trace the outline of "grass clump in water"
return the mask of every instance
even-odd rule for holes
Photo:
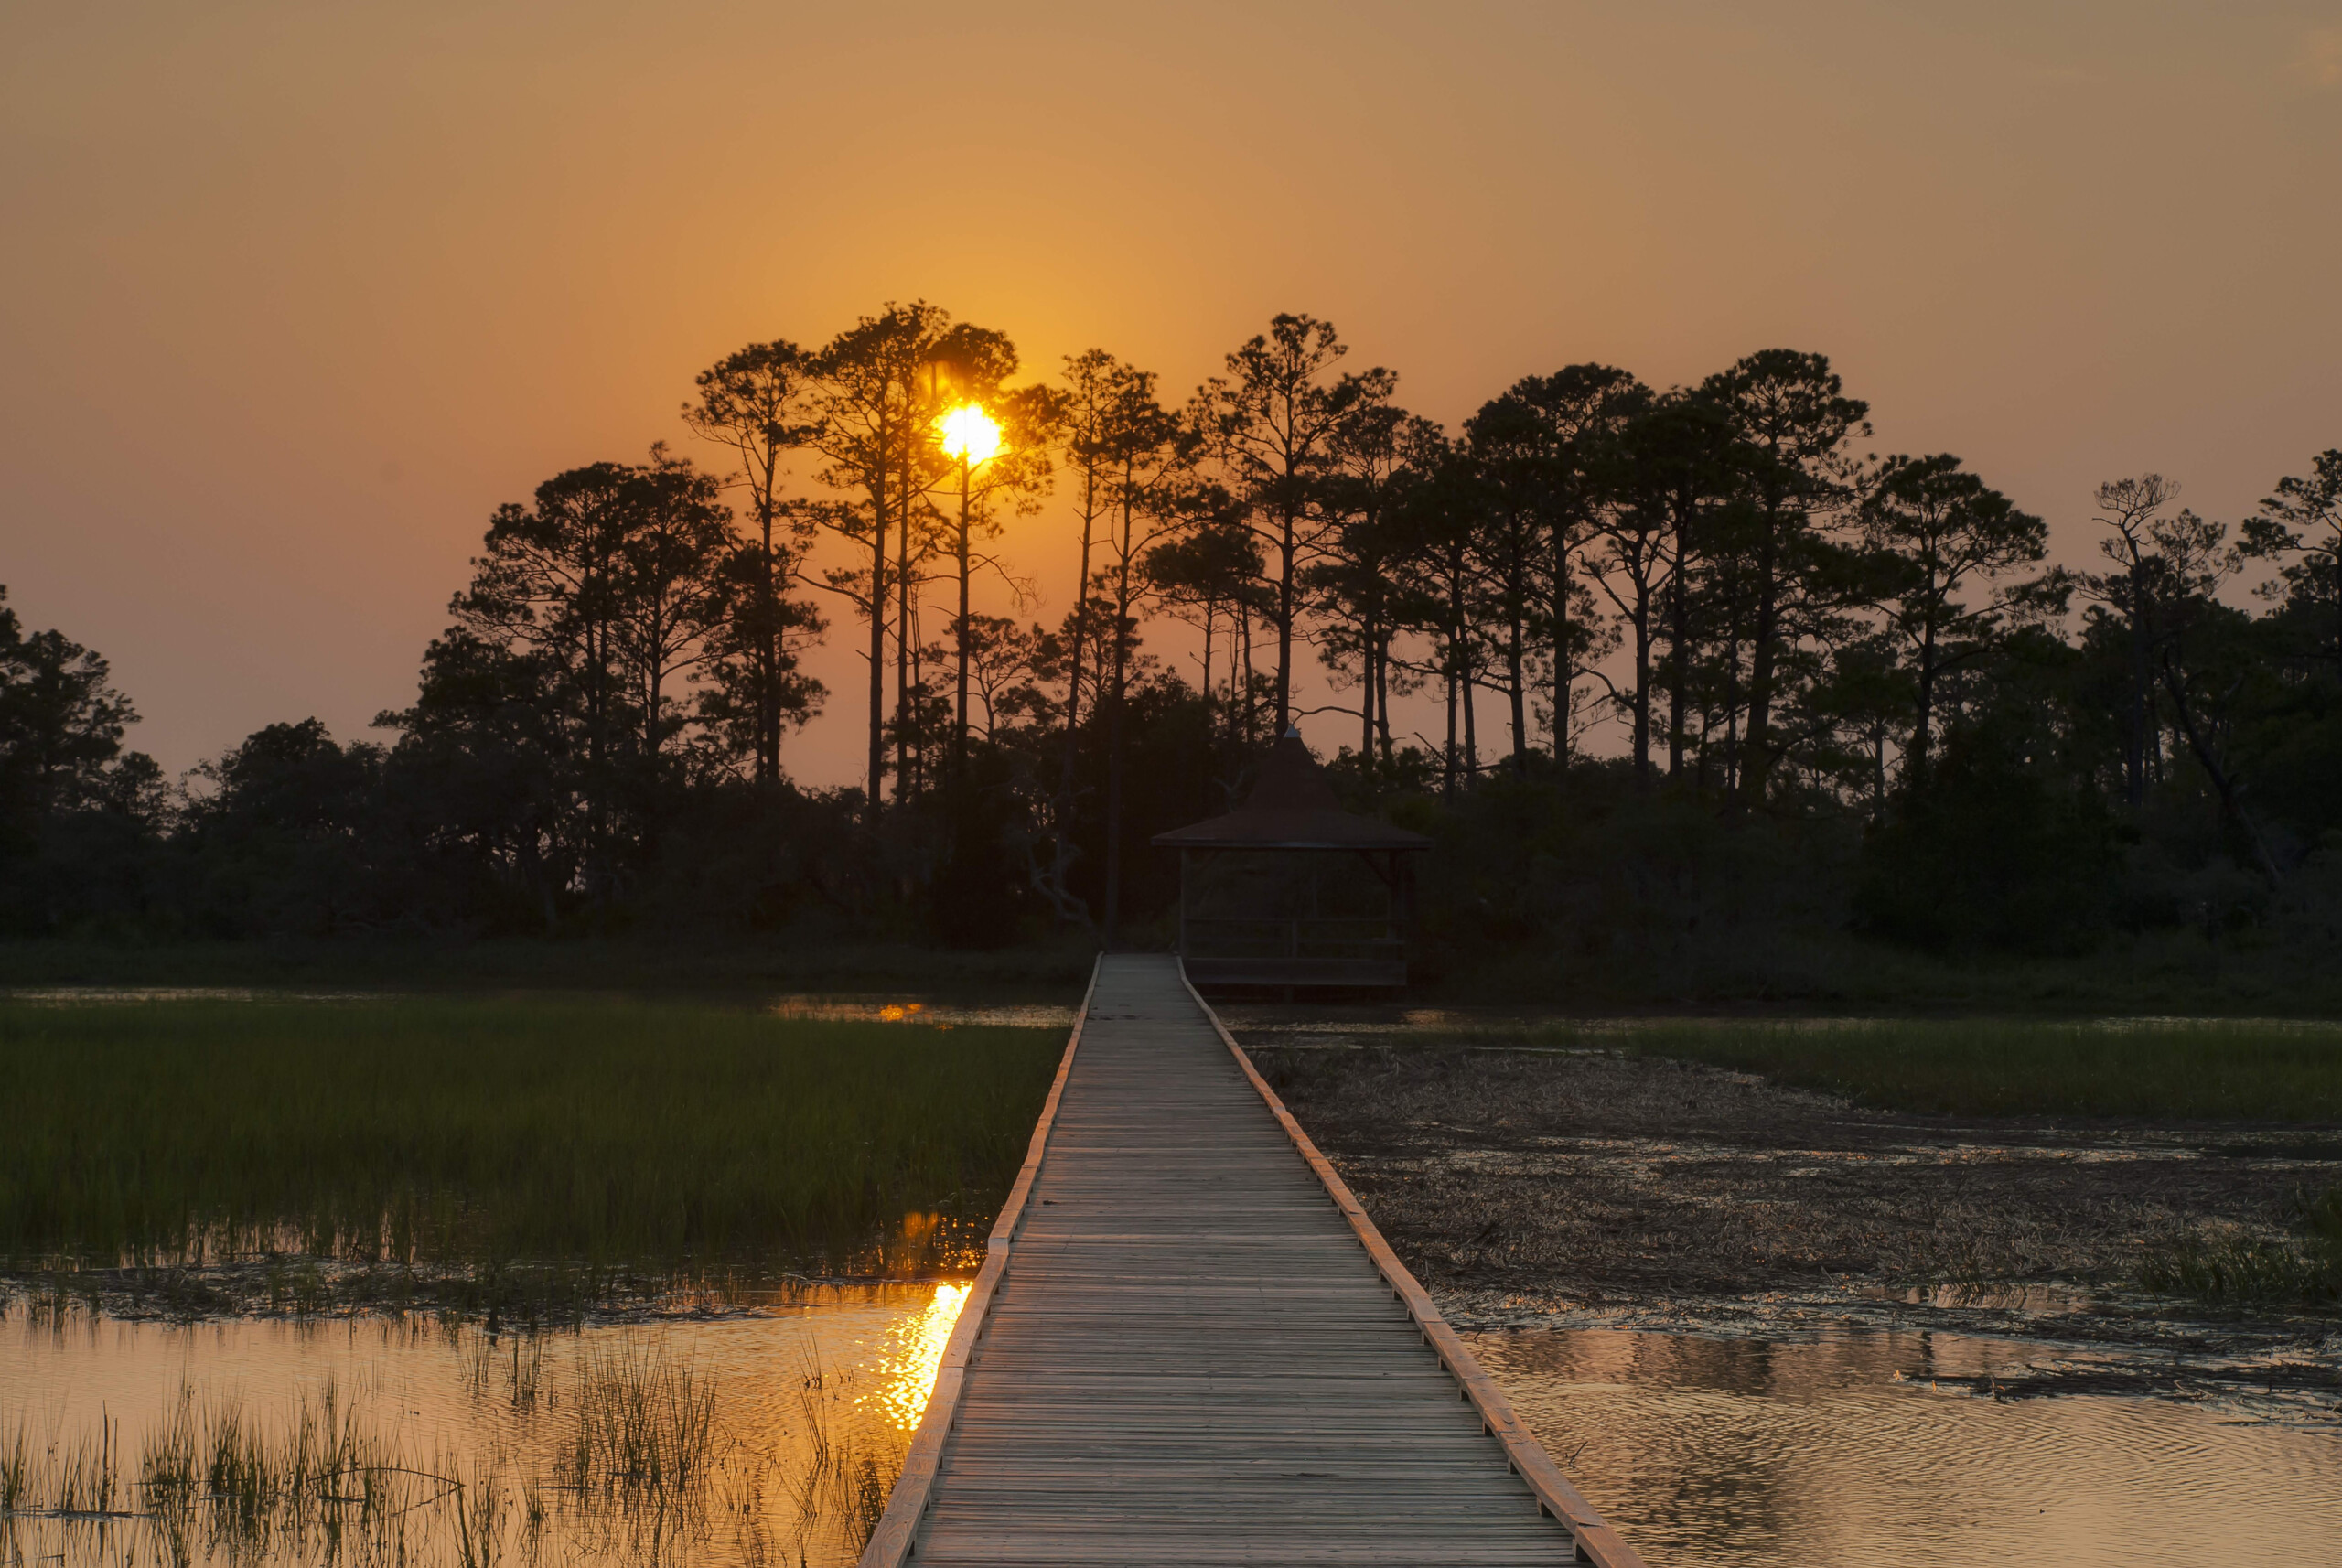
[[[637,1339],[585,1355],[579,1364],[570,1403],[571,1435],[555,1466],[559,1480],[582,1494],[603,1493],[663,1504],[697,1498],[704,1490],[715,1459],[715,1392],[709,1380]]]
[[[796,1512],[796,1534],[800,1542],[829,1528],[839,1530],[857,1554],[867,1543],[882,1517],[901,1469],[901,1455],[872,1453],[854,1434],[833,1425],[833,1411],[845,1400],[835,1377],[810,1354],[801,1364],[798,1392],[800,1420],[807,1437],[805,1462],[784,1476]]]
[[[140,1456],[137,1490],[145,1519],[166,1541],[182,1547],[197,1541],[237,1559],[276,1553],[295,1558],[353,1535],[379,1539],[404,1515],[448,1497],[457,1484],[407,1458],[328,1378],[317,1404],[304,1393],[283,1430],[267,1429],[237,1401],[200,1409],[192,1390],[183,1386],[171,1414],[149,1435]]]
[[[2212,1305],[2243,1307],[2296,1305],[2328,1311],[2342,1309],[2342,1187],[2299,1204],[2294,1236],[2275,1240],[2230,1230],[2197,1230],[2149,1242],[2139,1282],[2151,1291],[2190,1297]]]
[[[123,1506],[127,1498],[119,1470],[116,1422],[102,1415],[98,1431],[66,1447],[53,1441],[35,1444],[25,1412],[19,1411],[14,1430],[0,1438],[0,1521],[27,1516],[79,1520],[128,1517]]]
[[[1014,1176],[1064,1040],[1057,1030],[813,1022],[692,1004],[431,999],[322,1003],[167,1002],[93,1007],[0,1004],[0,1102],[11,1106],[9,1137],[0,1143],[0,1262],[22,1273],[57,1262],[169,1269],[242,1260],[267,1265],[266,1290],[275,1305],[314,1310],[335,1302],[300,1259],[365,1266],[368,1289],[393,1307],[416,1273],[457,1273],[468,1297],[446,1305],[496,1312],[500,1290],[524,1297],[593,1301],[629,1268],[705,1280],[731,1268],[870,1271],[881,1240],[912,1235],[906,1213],[945,1217],[915,1229],[926,1267],[977,1238]]]

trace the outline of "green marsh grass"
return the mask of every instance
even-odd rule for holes
[[[1989,1116],[2039,1115],[2342,1124],[2342,1024],[2225,1019],[2065,1021],[2032,1020],[1677,1019],[1626,1022],[1565,1022],[1423,1036],[1444,1045],[1615,1049],[1755,1073],[1786,1085],[1838,1095],[1867,1107],[1917,1113]]]
[[[2296,1200],[2292,1234],[2280,1240],[2249,1234],[2229,1228],[2199,1230],[2150,1240],[2145,1251],[2139,1282],[2150,1290],[2189,1296],[2215,1306],[2295,1305],[2342,1311],[2342,1187],[2333,1187],[2314,1197],[2304,1195]]]
[[[703,1280],[726,1270],[867,1272],[886,1238],[917,1237],[931,1266],[938,1235],[976,1242],[1015,1175],[1064,1040],[1058,1030],[816,1022],[685,1002],[429,998],[311,1003],[169,1002],[65,1006],[0,1003],[0,1098],[9,1126],[0,1144],[0,1261],[20,1273],[51,1267],[265,1262],[271,1302],[295,1310],[326,1303],[312,1259],[403,1271],[461,1268],[494,1306],[496,1280],[522,1267],[563,1272],[572,1293],[590,1299],[597,1273],[641,1266]]]

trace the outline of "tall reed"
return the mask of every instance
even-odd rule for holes
[[[561,1479],[582,1494],[634,1494],[660,1502],[694,1498],[705,1488],[715,1456],[715,1391],[711,1382],[646,1338],[629,1335],[614,1345],[589,1351],[579,1359],[569,1402],[571,1432],[557,1470]]]
[[[125,1483],[111,1422],[72,1444],[38,1441],[22,1412],[0,1444],[0,1563],[40,1561],[63,1545],[69,1561],[89,1560],[92,1544],[119,1547],[122,1562],[449,1563],[477,1568],[506,1560],[635,1563],[714,1558],[746,1564],[850,1555],[867,1541],[899,1467],[900,1451],[852,1416],[853,1380],[808,1376],[802,1431],[728,1424],[717,1383],[659,1331],[635,1328],[580,1352],[565,1373],[549,1377],[460,1325],[448,1330],[460,1377],[476,1397],[513,1394],[543,1379],[543,1401],[515,1407],[511,1426],[421,1453],[401,1442],[400,1410],[365,1379],[298,1391],[287,1404],[259,1410],[234,1394],[204,1398],[188,1386],[147,1430]]]

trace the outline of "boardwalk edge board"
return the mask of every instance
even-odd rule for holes
[[[1564,1524],[1577,1543],[1579,1557],[1602,1568],[1647,1568],[1643,1560],[1571,1484],[1514,1410],[1501,1388],[1487,1373],[1391,1249],[1348,1187],[1295,1120],[1214,1011],[1187,978],[1183,962],[1180,975],[1187,992],[1348,1222],[1395,1297],[1404,1305],[1443,1366],[1480,1415],[1484,1430],[1501,1445],[1510,1469],[1529,1486],[1542,1510]]]
[[[859,1559],[857,1568],[897,1568],[912,1556],[918,1525],[929,1504],[947,1438],[953,1424],[969,1358],[983,1329],[986,1311],[1006,1269],[1009,1252],[1044,1157],[1053,1124],[1081,1038],[1104,960],[1099,955],[1055,1078],[1035,1127],[1023,1166],[987,1239],[985,1259],[948,1340],[928,1403],[886,1507]]]

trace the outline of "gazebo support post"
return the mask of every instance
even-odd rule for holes
[[[1403,873],[1397,855],[1393,853],[1387,855],[1391,873],[1388,882],[1391,917],[1391,935],[1402,944],[1402,952],[1405,950],[1408,933],[1408,912],[1405,904]]]
[[[1183,960],[1188,953],[1187,920],[1189,868],[1190,852],[1183,848],[1179,853],[1179,885],[1177,950]]]

